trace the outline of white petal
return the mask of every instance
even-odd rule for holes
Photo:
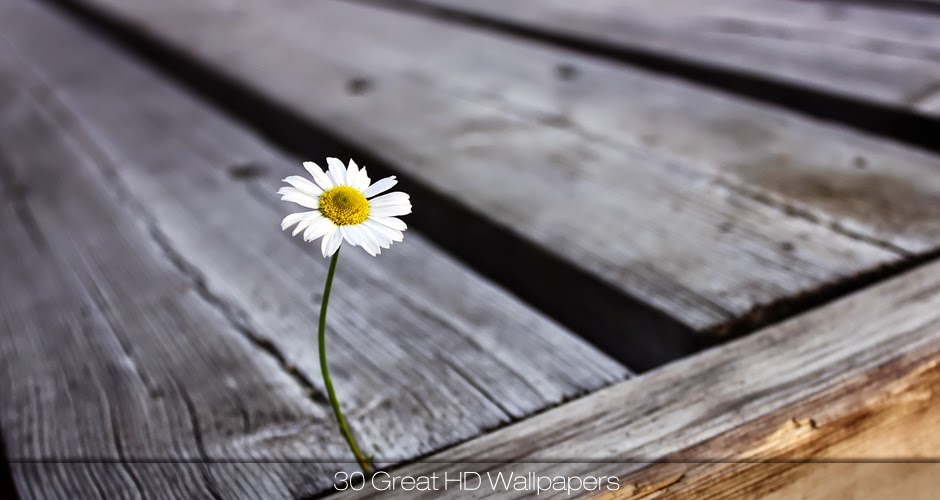
[[[410,197],[407,193],[401,192],[391,192],[377,197],[370,200],[370,205],[376,205],[380,206],[386,204],[395,204],[399,203],[410,202]]]
[[[374,234],[379,244],[385,248],[388,248],[392,242],[401,242],[403,239],[403,234],[399,231],[380,224],[371,220],[367,220],[363,225]]]
[[[330,177],[336,185],[346,185],[346,168],[342,161],[336,158],[331,157],[327,159]]]
[[[283,194],[281,200],[292,202],[308,208],[314,209],[318,208],[319,203],[317,198],[305,194],[294,188],[284,187],[279,193]]]
[[[407,225],[399,219],[394,217],[378,217],[370,215],[368,219],[397,230],[404,231],[407,229]]]
[[[374,256],[380,253],[380,242],[373,232],[363,225],[360,228],[360,238],[363,248],[372,255]]]
[[[410,214],[412,210],[410,202],[405,204],[391,205],[376,207],[370,207],[369,217],[380,218],[385,218]]]
[[[312,211],[308,212],[304,212],[292,213],[286,216],[282,221],[281,226],[282,230],[285,230],[291,226],[300,222],[304,220],[314,214],[318,214],[318,211]]]
[[[361,167],[357,178],[353,187],[363,192],[369,187],[371,180],[368,176],[367,172],[366,167]]]
[[[334,227],[323,237],[321,245],[321,251],[324,257],[330,257],[338,250],[343,240],[343,236],[338,227]]]
[[[367,231],[360,225],[353,226],[343,226],[346,236],[347,241],[355,245],[363,248],[368,253],[374,257],[376,254],[376,250],[372,244],[367,239]]]
[[[359,175],[359,171],[358,166],[351,158],[347,168],[345,180],[347,185],[354,186],[357,179]]]
[[[344,239],[352,245],[355,246],[359,246],[359,239],[357,238],[358,234],[352,230],[353,226],[346,225],[344,226],[339,226]]]
[[[366,198],[370,198],[386,191],[398,183],[395,176],[390,176],[380,180],[368,187],[363,193]]]
[[[315,220],[305,231],[303,236],[305,241],[312,241],[328,233],[332,228],[336,227],[334,223],[325,217],[320,218]]]
[[[295,236],[306,229],[308,227],[317,219],[314,218],[303,219],[300,223],[298,223],[296,227],[292,233],[292,236]]]
[[[318,186],[309,180],[299,176],[290,176],[282,180],[288,183],[300,191],[311,196],[316,197],[322,194],[323,190]]]
[[[317,183],[323,190],[327,190],[333,188],[334,186],[330,179],[316,163],[312,162],[304,162],[303,165]]]

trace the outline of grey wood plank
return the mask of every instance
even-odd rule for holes
[[[37,110],[38,87],[23,88],[4,76],[0,94],[0,167],[5,187],[25,194],[2,207],[2,247],[5,263],[0,272],[0,357],[4,371],[0,385],[0,423],[19,494],[24,498],[263,497],[286,498],[327,487],[334,469],[356,467],[351,463],[344,464],[344,443],[330,432],[331,414],[328,405],[310,400],[306,392],[271,356],[240,332],[218,308],[201,297],[191,277],[179,270],[138,218],[107,189],[95,163],[74,135],[57,125],[49,113]],[[262,466],[249,487],[243,483],[240,464],[202,464],[206,460],[251,459],[283,460],[304,455],[308,447],[319,448],[321,456],[333,462],[296,465],[272,463]],[[11,53],[4,45],[0,65],[9,70]],[[281,432],[296,434],[293,441],[270,439]]]
[[[2,341],[22,374],[37,370],[35,385],[16,385],[12,369],[7,384],[18,402],[2,424],[11,459],[32,458],[37,447],[53,456],[69,456],[85,450],[69,433],[100,433],[111,444],[111,432],[129,433],[122,445],[89,449],[89,456],[237,460],[296,460],[298,464],[223,463],[205,469],[222,498],[303,496],[330,487],[335,469],[353,469],[322,397],[314,341],[317,299],[327,265],[314,248],[281,232],[278,222],[288,209],[274,195],[281,178],[298,170],[299,163],[278,153],[254,135],[48,8],[32,2],[5,0],[0,5],[0,85],[4,85],[0,152],[36,221],[33,231],[55,254],[32,256],[29,238],[9,230],[3,244],[18,247],[10,281],[4,275],[4,319],[26,326],[4,329]],[[449,257],[412,230],[405,243],[376,260],[356,250],[344,252],[331,303],[330,357],[338,391],[362,444],[383,465],[414,458],[627,376],[627,370]],[[66,427],[34,391],[40,389],[67,401],[72,392],[55,391],[44,371],[49,360],[63,377],[78,378],[76,371],[136,370],[148,379],[170,380],[187,389],[192,405],[150,407],[146,383],[106,386],[116,382],[103,376],[77,380],[77,391],[120,391],[110,407],[121,417],[114,428],[93,425],[108,419],[84,418]],[[98,465],[18,463],[14,471],[23,489],[39,497],[76,490],[94,497],[97,488],[127,488],[123,465],[102,467],[117,478],[96,473]],[[113,345],[82,347],[94,351],[76,365],[53,363],[64,355],[53,338],[73,336],[78,320],[39,313],[49,308],[77,316],[75,301],[97,297],[88,288],[103,296],[88,324]],[[163,491],[160,465],[132,464],[131,470],[148,481],[140,486],[146,493]],[[204,470],[195,463],[164,480],[206,489],[199,476],[187,481],[184,475]],[[43,435],[31,432],[23,405],[41,411]],[[138,433],[165,420],[174,423],[156,438]],[[255,165],[260,176],[233,175],[232,166]],[[190,406],[202,422],[196,439],[187,418]],[[213,492],[166,489],[168,495],[205,496]],[[85,412],[106,411],[96,399],[80,407]],[[41,474],[58,474],[59,482],[36,484]],[[123,351],[115,351],[116,335],[129,336]],[[31,272],[36,266],[49,273],[37,281]],[[47,338],[49,345],[29,347],[36,338]],[[73,288],[63,285],[75,273]],[[231,343],[245,346],[241,355]]]
[[[832,94],[849,96],[936,117],[934,111],[916,106],[920,95],[940,82],[940,26],[935,16],[927,13],[885,9],[863,3],[773,0],[724,0],[708,2],[669,0],[665,2],[592,0],[575,2],[559,0],[540,1],[536,5],[520,0],[395,0],[391,3],[431,6],[479,16],[558,35],[593,41],[613,47],[637,48],[668,56],[705,63],[803,85]]]
[[[940,236],[938,159],[892,143],[691,85],[524,40],[363,5],[333,1],[307,2],[163,2],[84,0],[82,4],[123,20],[302,115],[495,222],[540,245],[626,294],[651,304],[699,331],[722,332],[768,319],[779,306],[886,265],[935,251]],[[350,80],[373,82],[367,92],[349,92]]]
[[[940,409],[936,387],[940,364],[940,262],[932,263],[770,328],[624,382],[394,471],[396,476],[480,472],[484,484],[476,491],[396,492],[383,497],[437,498],[446,492],[450,497],[475,498],[492,494],[486,474],[580,477],[615,476],[619,491],[594,491],[618,499],[657,484],[669,484],[658,494],[665,498],[753,498],[776,492],[771,498],[795,498],[804,478],[833,469],[814,470],[813,462],[937,460],[940,438],[926,430],[940,424]],[[525,497],[533,492],[496,489],[500,498]],[[565,491],[543,491],[540,496],[568,498]],[[369,487],[355,497],[374,496],[376,490]],[[829,476],[827,485],[839,484],[843,478]]]

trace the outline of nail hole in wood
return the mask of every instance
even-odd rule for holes
[[[554,113],[543,116],[539,118],[539,122],[549,126],[562,128],[571,126],[572,122],[566,115],[558,113]]]
[[[576,77],[578,72],[576,68],[572,65],[566,63],[562,63],[557,65],[555,69],[557,77],[562,80],[566,81],[570,81]]]
[[[228,173],[232,178],[240,180],[247,180],[259,177],[265,173],[263,167],[250,163],[231,165],[228,169]]]
[[[361,95],[369,91],[372,87],[372,83],[369,79],[361,77],[351,78],[347,83],[347,90],[350,94],[355,95]]]

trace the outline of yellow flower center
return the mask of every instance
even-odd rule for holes
[[[326,191],[320,195],[318,209],[321,214],[337,225],[353,225],[362,223],[367,219],[369,212],[369,203],[361,191],[349,186],[337,186]]]

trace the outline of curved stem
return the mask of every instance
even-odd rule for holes
[[[356,441],[342,412],[333,387],[327,364],[325,338],[327,308],[331,291],[333,278],[339,254],[339,248],[332,256],[326,281],[320,309],[318,343],[321,372],[331,405],[342,434],[365,475],[371,476],[371,469],[368,458],[361,452]]]

